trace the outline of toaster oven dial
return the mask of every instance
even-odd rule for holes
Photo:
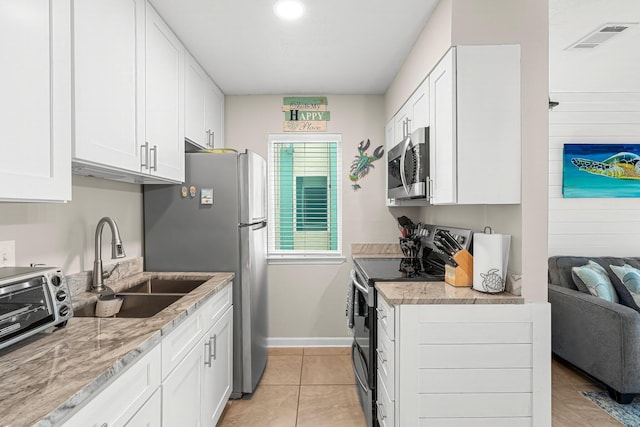
[[[66,306],[62,306],[59,311],[59,315],[62,317],[66,317],[69,313],[70,310],[68,306],[64,305]]]
[[[57,287],[61,285],[62,281],[59,275],[54,275],[51,277],[51,281],[53,285]]]
[[[67,295],[65,291],[63,290],[59,290],[56,294],[56,299],[59,301],[64,301],[67,297]]]

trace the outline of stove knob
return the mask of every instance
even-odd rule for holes
[[[70,310],[68,306],[62,306],[59,311],[59,315],[62,317],[66,317],[68,315]]]
[[[61,285],[62,281],[60,276],[56,275],[54,275],[51,277],[51,281],[53,285],[57,287]]]
[[[56,293],[56,299],[59,301],[64,301],[67,297],[67,295],[65,291],[63,290],[61,290]]]

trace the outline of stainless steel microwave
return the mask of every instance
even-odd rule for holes
[[[429,162],[429,127],[422,127],[413,132],[388,152],[387,172],[388,180],[388,199],[426,199],[428,196]]]
[[[0,350],[52,326],[64,326],[73,315],[70,293],[64,274],[59,268],[0,267]]]

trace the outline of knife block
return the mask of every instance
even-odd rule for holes
[[[452,259],[456,262],[457,266],[445,265],[445,277],[444,281],[449,284],[456,287],[470,287],[473,283],[473,257],[467,250],[463,249],[453,255]]]

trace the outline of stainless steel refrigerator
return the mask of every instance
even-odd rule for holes
[[[186,153],[184,185],[144,185],[144,258],[146,271],[187,271],[234,272],[233,292],[234,368],[232,398],[239,398],[241,394],[253,392],[264,371],[267,357],[268,313],[266,260],[267,250],[266,161],[251,150],[244,153]]]

